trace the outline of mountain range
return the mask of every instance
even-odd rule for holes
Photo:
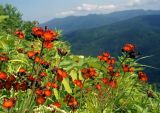
[[[66,34],[70,33],[77,30],[87,29],[99,27],[104,25],[108,25],[113,23],[125,20],[138,16],[147,15],[159,15],[160,13],[160,11],[158,10],[142,10],[138,9],[140,10],[128,10],[115,12],[107,14],[90,14],[86,16],[70,16],[63,18],[55,18],[49,21],[42,24],[41,25],[42,27],[47,26],[54,29],[55,28],[63,30],[63,33]]]
[[[153,83],[160,83],[160,60],[159,61],[160,55],[160,11],[156,10],[157,11],[151,10],[131,10],[127,11],[124,11],[116,12],[108,14],[100,15],[90,15],[77,17],[73,16],[68,17],[61,19],[54,19],[46,23],[45,24],[52,28],[56,27],[65,31],[64,34],[65,34],[63,40],[70,42],[72,46],[71,48],[73,53],[76,54],[84,55],[89,56],[96,56],[100,54],[105,51],[110,53],[114,56],[120,55],[121,51],[120,51],[122,46],[126,43],[131,43],[135,44],[140,52],[142,57],[144,56],[153,55],[152,57],[145,59],[143,59],[140,63],[151,66],[159,68],[159,69],[153,69],[147,68],[146,71],[148,73],[149,77],[149,81]]]

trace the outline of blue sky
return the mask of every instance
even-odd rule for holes
[[[0,4],[5,4],[7,3],[12,4],[17,7],[17,8],[23,15],[23,19],[26,20],[37,20],[41,23],[49,20],[55,18],[59,17],[63,17],[73,15],[82,15],[98,13],[98,14],[105,13],[109,13],[115,11],[133,9],[151,9],[155,10],[160,9],[160,0],[0,0]]]

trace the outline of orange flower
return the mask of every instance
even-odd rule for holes
[[[27,70],[26,72],[26,69],[22,68],[20,68],[18,73],[22,75],[25,74],[26,74]]]
[[[134,72],[134,68],[129,66],[130,65],[126,64],[122,66],[124,72]]]
[[[73,95],[67,94],[64,100],[64,102],[67,102],[67,105],[73,110],[77,109],[79,105],[78,101],[76,100],[77,99],[72,96]]]
[[[42,36],[45,41],[54,41],[56,38],[57,37],[57,33],[55,31],[51,30],[46,30],[43,34],[43,36]]]
[[[117,88],[117,81],[115,80],[110,80],[109,82],[109,86],[113,88]]]
[[[102,78],[102,82],[105,84],[107,84],[109,80],[108,78]]]
[[[82,90],[83,86],[82,80],[74,80],[74,84],[81,88]]]
[[[88,79],[88,78],[92,78],[92,77],[96,76],[96,72],[94,68],[84,68],[81,70],[83,78]]]
[[[8,57],[4,56],[0,56],[0,61],[5,62],[3,61],[8,61],[10,59]]]
[[[110,57],[110,54],[106,52],[104,52],[103,55],[105,57]]]
[[[100,83],[96,84],[96,89],[100,90],[101,89],[101,85],[99,84]]]
[[[53,88],[57,88],[59,86],[57,84],[52,82],[48,82],[45,86],[48,88],[52,87]]]
[[[50,41],[44,41],[43,43],[43,47],[49,49],[51,49],[53,47],[53,43]]]
[[[120,72],[115,72],[115,76],[118,77],[120,76]]]
[[[78,101],[73,97],[68,101],[67,105],[73,110],[77,109],[79,105]]]
[[[9,109],[15,106],[16,101],[15,98],[11,98],[9,99],[4,98],[4,101],[2,105],[4,108]]]
[[[115,64],[116,60],[113,56],[112,58],[109,53],[103,53],[103,55],[102,56],[98,56],[98,58],[102,61],[106,62],[107,64],[111,65]]]
[[[39,57],[35,57],[34,61],[35,63],[39,63],[40,59]]]
[[[138,72],[138,76],[141,81],[147,82],[148,80],[147,74],[143,72]]]
[[[105,52],[104,51],[103,56],[98,56],[99,59],[105,62],[107,62],[110,57],[110,54]]]
[[[33,82],[34,80],[35,82],[35,77],[34,79],[33,74],[32,76],[31,74],[27,76],[27,78],[28,80]]]
[[[35,92],[35,93],[37,96],[41,96],[45,93],[44,92],[42,89],[38,88],[37,88]]]
[[[38,96],[36,99],[36,102],[39,106],[39,104],[43,104],[46,100],[46,98],[42,96]]]
[[[45,89],[44,92],[45,96],[50,97],[52,95],[52,91],[49,89]]]
[[[114,68],[112,65],[109,65],[107,69],[109,72],[113,72]]]
[[[34,62],[37,63],[38,63],[42,65],[44,62],[45,61],[41,58],[37,56],[34,58]]]
[[[47,76],[47,73],[46,72],[42,72],[41,71],[40,76],[43,77]]]
[[[20,30],[19,30],[15,32],[15,35],[19,37],[19,39],[23,39],[25,37],[24,33]]]
[[[113,56],[112,58],[108,58],[108,60],[106,62],[110,65],[112,65],[116,63],[116,60]]]
[[[59,108],[61,107],[61,104],[58,102],[54,102],[53,105]]]
[[[33,58],[35,56],[35,52],[33,51],[28,51],[27,54],[29,58]]]
[[[1,72],[0,70],[0,80],[6,80],[7,78],[7,74],[5,72]]]
[[[58,69],[57,72],[57,76],[59,76],[63,78],[66,78],[68,75],[66,71],[62,69]]]
[[[41,27],[35,27],[33,28],[32,29],[32,35],[36,37],[41,37],[44,31]]]
[[[122,52],[131,52],[135,51],[135,46],[133,44],[127,43],[127,45],[126,43],[122,49]]]

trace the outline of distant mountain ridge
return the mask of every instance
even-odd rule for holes
[[[146,59],[142,60],[143,62],[141,63],[159,68],[160,68],[160,59],[159,61],[160,55],[160,15],[146,15],[144,16],[140,16],[118,22],[112,24],[99,27],[85,30],[80,30],[72,32],[73,33],[66,34],[64,40],[68,41],[71,43],[72,47],[72,51],[74,54],[78,54],[96,56],[100,54],[105,51],[107,51],[111,53],[111,54],[115,56],[120,53],[119,49],[126,43],[131,43],[135,44],[143,56],[151,55],[155,55],[153,57]],[[150,81],[153,82],[159,82],[160,84],[160,70],[149,69],[147,70],[150,76]]]
[[[46,24],[49,28],[53,28],[62,29],[64,33],[65,34],[70,33],[77,30],[86,29],[94,28],[102,26],[107,25],[121,21],[129,19],[137,16],[150,15],[158,15],[160,14],[160,10],[128,10],[124,11],[120,11],[107,14],[92,14],[85,16],[71,16],[63,18],[56,18],[42,24],[41,25],[43,28]]]

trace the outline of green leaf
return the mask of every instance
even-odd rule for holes
[[[57,100],[59,100],[59,96],[58,91],[57,89],[53,89],[54,94]]]
[[[72,93],[72,89],[71,89],[69,84],[69,80],[70,79],[66,78],[64,79],[63,79],[62,83],[65,89],[68,93]]]
[[[77,79],[77,71],[75,70],[71,70],[70,75],[72,77],[72,81],[73,80]]]
[[[82,75],[81,71],[77,72],[79,73],[79,80],[84,80],[83,76]]]

